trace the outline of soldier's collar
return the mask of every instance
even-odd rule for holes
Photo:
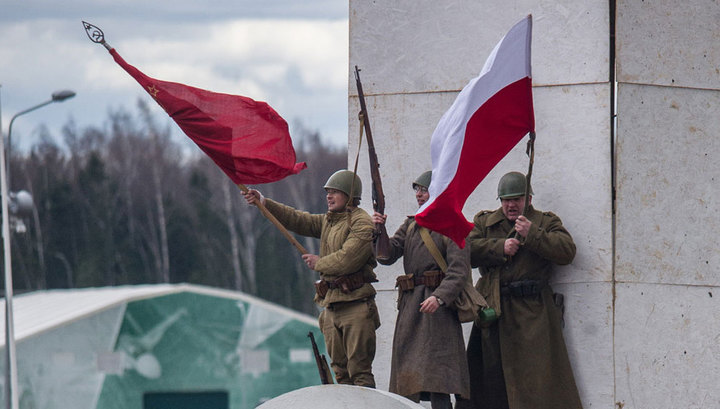
[[[359,207],[351,206],[347,206],[343,211],[337,212],[328,211],[326,214],[327,217],[334,220],[334,219],[338,218],[347,217],[348,213],[352,214]]]
[[[338,220],[338,219],[346,217],[346,213],[345,211],[341,212],[335,212],[329,211],[326,213],[326,217],[330,220]]]
[[[501,207],[494,212],[489,215],[487,221],[487,225],[493,225],[501,222],[506,219]]]
[[[493,225],[503,221],[503,220],[507,220],[502,210],[502,208],[498,208],[496,211],[489,215],[487,221],[487,225]],[[528,213],[524,216],[531,220],[534,218],[533,215],[535,211],[534,207],[531,204],[528,208]],[[510,222],[511,224],[515,223]]]

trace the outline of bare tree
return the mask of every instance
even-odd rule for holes
[[[313,283],[318,274],[307,269],[295,248],[257,210],[246,205],[239,191],[208,157],[198,151],[180,156],[180,145],[172,140],[169,128],[158,128],[146,104],[140,102],[137,117],[123,111],[111,112],[106,127],[89,127],[79,131],[71,121],[63,130],[64,148],[46,130],[42,140],[25,155],[19,153],[13,159],[15,186],[30,190],[36,204],[33,216],[27,220],[28,233],[14,236],[13,261],[18,275],[17,286],[26,289],[183,281],[239,290],[309,313],[317,312],[312,302]],[[298,161],[306,161],[310,167],[299,174],[259,187],[267,196],[311,213],[324,213],[327,209],[323,184],[332,173],[346,165],[346,153],[322,142],[319,134],[299,125],[294,135]],[[317,255],[319,244],[318,239],[296,236],[308,251]]]
[[[222,189],[224,198],[226,222],[227,224],[230,237],[231,259],[234,275],[234,288],[237,290],[242,290],[243,288],[242,272],[240,258],[239,239],[235,219],[235,213],[232,200],[231,189],[232,183],[229,178],[225,178],[222,184]]]
[[[167,232],[167,223],[163,198],[164,187],[161,176],[161,168],[167,159],[164,156],[165,148],[168,144],[169,136],[169,132],[167,129],[162,133],[158,131],[151,115],[148,107],[144,100],[140,99],[138,105],[145,122],[151,141],[151,147],[149,161],[150,165],[151,177],[153,184],[153,194],[156,218],[157,233],[152,235],[156,240],[157,249],[154,253],[156,256],[156,264],[158,268],[160,282],[170,282],[170,268]]]

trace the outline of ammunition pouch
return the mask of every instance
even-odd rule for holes
[[[325,298],[329,289],[338,289],[345,294],[347,294],[362,287],[365,283],[369,283],[372,281],[367,280],[363,271],[361,271],[342,276],[332,281],[318,280],[315,283],[316,293],[321,298]]]
[[[315,281],[314,286],[315,286],[316,294],[321,298],[325,298],[329,289],[328,282],[324,280],[320,279],[320,280]]]
[[[547,285],[547,280],[523,280],[521,281],[517,281],[501,284],[500,291],[501,296],[520,297],[529,297],[538,295]]]
[[[424,285],[432,290],[438,287],[446,274],[441,271],[425,271],[422,276],[416,276],[412,274],[398,276],[396,279],[396,286],[401,292],[413,290],[415,286]]]
[[[415,285],[424,285],[430,289],[434,289],[438,287],[444,278],[446,274],[441,271],[425,271],[421,277],[415,277]]]
[[[415,286],[414,280],[414,276],[412,273],[407,275],[401,275],[396,278],[396,286],[401,292],[408,291],[412,290]]]

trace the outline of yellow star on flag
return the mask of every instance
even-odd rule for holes
[[[148,88],[148,92],[153,98],[157,98],[156,97],[159,92],[160,91],[156,88],[154,84],[153,85],[146,87]]]

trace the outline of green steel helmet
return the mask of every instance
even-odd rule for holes
[[[502,176],[498,184],[498,199],[511,199],[525,195],[526,179],[525,175],[519,172],[510,172]],[[532,188],[530,187],[529,193],[533,195]]]
[[[414,188],[418,185],[423,187],[428,188],[431,182],[432,171],[427,171],[418,176],[417,179],[413,182],[412,187]]]
[[[343,192],[350,197],[350,191],[353,190],[353,198],[360,198],[362,194],[362,183],[360,177],[348,170],[339,170],[330,176],[324,187],[325,189],[332,188]],[[354,185],[353,182],[353,175],[354,177]]]

